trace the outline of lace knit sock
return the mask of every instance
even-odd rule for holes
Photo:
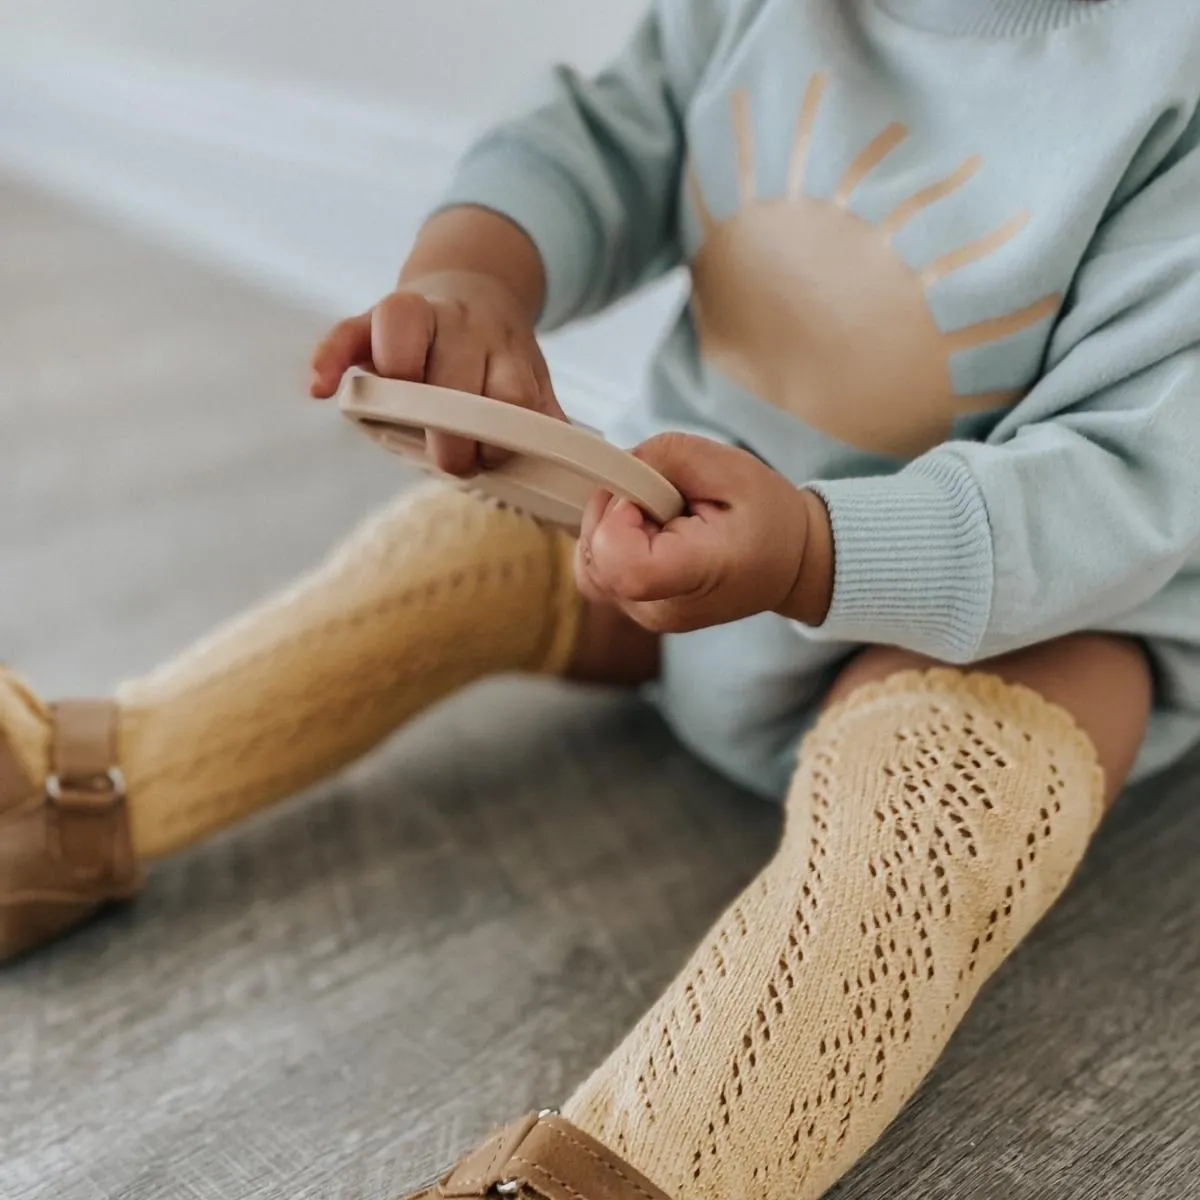
[[[368,751],[408,718],[474,680],[502,671],[557,673],[566,667],[573,647],[581,604],[572,579],[572,540],[523,516],[452,489],[434,486],[406,494],[367,522],[320,567],[286,591],[229,623],[160,669],[120,688],[119,758],[127,780],[134,850],[144,859],[162,856],[309,784]],[[50,732],[44,708],[18,681],[0,671],[0,724],[36,778],[46,773]]]
[[[981,987],[1055,900],[1071,877],[1102,814],[1103,778],[1094,747],[1065,711],[993,676],[937,670],[905,673],[858,691],[823,717],[804,745],[788,802],[785,834],[775,858],[725,914],[663,997],[568,1103],[563,1115],[620,1153],[676,1200],[815,1200],[877,1140],[926,1075]]]

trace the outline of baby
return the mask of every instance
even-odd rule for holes
[[[494,672],[525,671],[646,687],[681,740],[725,774],[787,807],[776,856],[724,915],[652,1010],[561,1109],[506,1126],[428,1195],[532,1194],[555,1200],[814,1200],[862,1156],[918,1086],[983,984],[1062,892],[1121,786],[1173,763],[1200,735],[1200,31],[1194,0],[658,0],[619,60],[593,79],[562,69],[542,102],[477,143],[418,240],[394,293],[334,328],[313,356],[313,395],[328,398],[353,364],[562,416],[534,333],[599,310],[679,263],[691,273],[691,300],[660,348],[642,394],[605,431],[668,477],[688,499],[688,514],[660,528],[628,502],[594,496],[578,540],[442,484],[404,494],[312,574],[109,701],[44,706],[11,675],[0,675],[0,957],[26,951],[136,888],[141,867],[343,766],[424,707]],[[445,469],[466,476],[488,465],[489,450],[444,436],[430,447]]]

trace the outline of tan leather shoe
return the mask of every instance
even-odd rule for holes
[[[116,707],[109,701],[71,701],[56,706],[52,775],[44,782],[32,781],[0,731],[0,963],[20,955],[68,931],[108,903],[133,897],[141,883],[130,840],[123,781],[115,757]]]
[[[501,1128],[439,1180],[410,1195],[405,1200],[436,1200],[515,1197],[525,1200],[669,1200],[668,1196],[617,1154],[557,1114],[549,1111],[530,1115]]]

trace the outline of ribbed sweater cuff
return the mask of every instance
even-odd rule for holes
[[[953,454],[934,454],[891,476],[829,481],[810,485],[829,508],[835,547],[835,582],[830,612],[817,633],[823,638],[853,642],[897,645],[950,662],[970,662],[984,639],[992,604],[994,567],[990,526],[982,494],[970,471]]]

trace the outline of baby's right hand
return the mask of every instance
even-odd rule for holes
[[[310,394],[324,400],[334,395],[346,370],[358,366],[385,377],[422,382],[485,396],[566,420],[552,388],[549,373],[528,317],[517,296],[494,276],[470,271],[446,271],[407,281],[365,313],[341,321],[324,338],[312,355]],[[428,448],[431,457],[442,470],[465,477],[505,457],[502,453],[469,441],[430,431]]]

